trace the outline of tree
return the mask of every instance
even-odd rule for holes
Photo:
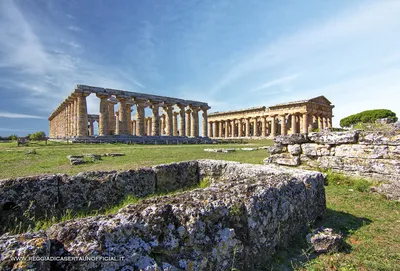
[[[46,138],[46,134],[42,131],[38,132],[36,132],[32,134],[29,136],[30,140],[45,140]]]
[[[16,135],[10,135],[8,138],[11,140],[17,140],[18,136]]]
[[[355,114],[354,114],[342,119],[340,122],[340,126],[343,127],[349,127],[355,124],[360,123],[372,123],[379,119],[386,118],[387,118],[392,122],[396,122],[398,118],[397,118],[395,113],[390,110],[386,109],[376,109],[372,110],[368,110]]]

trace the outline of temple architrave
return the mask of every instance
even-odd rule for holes
[[[300,133],[307,133],[315,129],[332,128],[332,110],[334,107],[329,100],[322,96],[311,99],[280,104],[268,107],[264,106],[232,111],[210,113],[208,116],[208,135],[212,138],[230,138],[253,137],[274,137],[277,135],[282,135]]]
[[[127,136],[158,136],[199,137],[199,112],[202,111],[202,137],[208,138],[207,119],[207,110],[210,109],[207,103],[203,102],[139,93],[112,89],[81,85],[77,85],[71,95],[61,103],[48,119],[50,123],[50,138],[74,138],[94,136],[94,123],[98,122],[98,136],[110,136],[114,135]],[[91,115],[87,113],[87,106],[86,97],[94,93],[99,99],[99,115]],[[146,117],[145,112],[145,108],[151,108],[151,116]],[[132,106],[136,107],[136,117],[132,119]],[[119,109],[115,111],[115,104],[119,104]],[[174,109],[178,109],[177,113]]]

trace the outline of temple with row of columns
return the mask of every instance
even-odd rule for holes
[[[82,85],[77,85],[73,92],[49,117],[50,127],[50,138],[67,138],[86,137],[94,135],[94,122],[98,122],[98,136],[110,136],[114,135],[127,136],[131,135],[140,136],[162,136],[199,137],[199,112],[202,111],[202,137],[207,137],[208,128],[207,111],[210,108],[207,103],[168,97],[133,92]],[[99,115],[92,115],[88,114],[86,97],[93,93],[99,98]],[[151,117],[146,117],[145,112],[145,108],[151,108]],[[132,105],[136,108],[136,118],[132,120]],[[115,104],[119,104],[118,110],[115,112]],[[160,109],[163,109],[165,113],[160,115]],[[178,112],[174,111],[178,108]]]
[[[210,113],[208,117],[208,133],[211,138],[230,138],[253,137],[274,137],[278,135],[282,135],[300,133],[307,133],[313,130],[328,128],[332,128],[332,110],[334,107],[329,100],[322,96],[311,99],[291,102],[276,105],[268,107],[264,106],[232,111]]]

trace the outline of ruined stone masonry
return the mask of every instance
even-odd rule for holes
[[[275,145],[268,149],[271,155],[263,161],[267,164],[272,163],[288,166],[305,166],[313,168],[329,169],[337,172],[385,182],[377,188],[379,192],[384,193],[388,198],[400,200],[400,133],[394,133],[387,135],[380,132],[371,132],[349,131],[347,132],[327,132],[279,136],[274,139]]]
[[[72,220],[53,225],[46,231],[13,235],[5,234],[0,237],[0,270],[10,270],[23,266],[37,270],[144,270],[148,271],[163,270],[256,270],[262,268],[271,258],[278,247],[287,247],[292,238],[307,231],[308,224],[324,214],[326,210],[323,173],[259,165],[243,164],[237,162],[198,160],[118,173],[112,172],[83,173],[73,177],[63,176],[59,181],[55,175],[37,177],[37,181],[26,179],[0,181],[0,201],[14,202],[15,207],[1,213],[2,218],[21,208],[23,213],[27,202],[34,200],[33,212],[43,212],[53,204],[59,203],[60,208],[72,208],[91,201],[97,208],[107,203],[110,192],[116,199],[127,193],[140,196],[147,195],[159,190],[170,191],[195,184],[207,176],[211,181],[210,187],[183,192],[171,195],[146,199],[134,205],[129,205],[112,215],[103,215]],[[81,256],[125,257],[118,261],[83,261],[33,262],[28,260],[28,256]],[[14,193],[17,186],[24,187],[23,192]],[[27,258],[16,261],[15,256]],[[57,192],[62,194],[57,199]]]
[[[81,85],[77,85],[73,92],[49,117],[50,127],[50,138],[78,138],[94,136],[94,122],[98,122],[98,128],[99,136],[110,136],[114,135],[127,136],[135,135],[140,137],[147,136],[162,136],[199,137],[199,118],[198,113],[202,111],[202,118],[203,124],[202,137],[208,137],[207,120],[207,110],[210,109],[207,103],[168,97],[97,87]],[[86,97],[93,93],[100,99],[99,108],[99,115],[88,115]],[[131,119],[132,106],[136,106],[136,119]],[[145,117],[145,108],[150,108],[153,116]],[[189,131],[185,125],[185,117],[189,119]],[[114,105],[119,103],[119,110],[115,112]],[[160,116],[160,107],[166,112]],[[180,109],[178,112],[174,112],[175,107]],[[187,110],[191,113],[186,115]],[[180,120],[178,123],[178,115]]]
[[[329,100],[322,96],[311,99],[280,104],[268,107],[263,106],[233,111],[209,113],[208,118],[208,126],[209,130],[208,135],[213,138],[233,138],[250,137],[254,138],[273,137],[280,135],[303,133],[307,133],[316,128],[323,129],[332,127],[332,110],[334,107]]]

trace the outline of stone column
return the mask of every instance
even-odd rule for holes
[[[176,136],[178,136],[178,117],[179,113],[177,112],[173,112],[173,134],[171,135]]]
[[[179,135],[180,136],[186,136],[185,121],[186,120],[185,117],[185,106],[183,105],[178,105],[180,109],[179,113],[180,117]]]
[[[330,117],[328,117],[327,122],[328,128],[332,128],[332,118]]]
[[[173,106],[169,104],[165,104],[167,105],[163,107],[163,108],[166,113],[166,123],[165,121],[166,129],[166,136],[172,136],[173,134]]]
[[[137,128],[136,121],[136,120],[133,120],[132,123],[132,129],[133,135],[136,135],[136,131],[137,129],[136,126]]]
[[[69,110],[68,103],[65,103],[64,116],[65,114],[65,136],[68,137],[69,135],[69,112],[68,112]]]
[[[307,113],[303,113],[303,123],[302,121],[303,129],[303,133],[308,134],[308,115]]]
[[[291,116],[291,130],[292,134],[294,134],[298,133],[297,129],[296,120],[296,116],[297,115],[293,114]]]
[[[148,117],[147,122],[147,135],[150,136],[152,135],[152,117]]]
[[[166,124],[165,126],[166,119],[166,115],[164,114],[162,114],[160,118],[161,135],[165,135],[165,130]]]
[[[324,115],[323,120],[323,127],[324,129],[328,127],[327,119]]]
[[[199,135],[199,120],[198,113],[200,109],[197,107],[191,107],[192,112],[191,129],[191,135],[195,137],[198,137]]]
[[[208,122],[208,135],[209,137],[213,137],[213,131],[214,133],[213,128],[213,124],[216,122],[210,122],[212,121]]]
[[[139,136],[144,136],[145,132],[145,111],[144,112],[145,106],[141,103],[139,102],[135,104],[137,109],[136,112],[136,135]]]
[[[238,137],[242,137],[243,135],[242,119],[239,119],[238,122]]]
[[[281,124],[282,122],[281,127],[281,135],[285,135],[287,134],[286,125],[286,119],[285,115],[281,115]]]
[[[258,131],[258,123],[257,118],[254,118],[254,123],[253,136],[259,136]]]
[[[82,137],[84,136],[88,136],[88,121],[87,108],[86,97],[89,95],[85,93],[81,93],[77,94],[77,96],[78,101],[77,103],[78,107],[77,120],[77,129],[78,127],[77,135]]]
[[[116,135],[118,135],[118,133],[116,133],[120,130],[119,126],[120,126],[119,116],[119,112],[117,111],[116,110],[115,115],[114,119],[115,117],[116,128],[115,126]]]
[[[224,137],[227,138],[228,138],[229,134],[229,122],[230,122],[229,120],[225,120],[224,123],[224,129],[225,127],[224,133]]]
[[[116,134],[121,135],[126,135],[127,133],[128,126],[127,111],[127,104],[126,106],[127,99],[123,97],[117,97],[117,98],[119,102],[119,111],[118,109],[119,115],[118,113],[119,117],[118,121],[119,123],[117,131],[116,129]]]
[[[100,108],[99,119],[98,132],[100,136],[102,136],[109,135],[109,131],[110,131],[108,123],[109,121],[109,109],[108,96],[106,95],[98,95],[96,96],[100,98]]]
[[[224,121],[219,121],[219,125],[217,138],[218,137],[223,137],[223,125]]]
[[[261,118],[262,126],[261,136],[264,137],[266,137],[266,119],[263,115]]]
[[[152,135],[155,136],[160,136],[160,124],[159,107],[159,103],[154,103],[151,105],[152,113]]]
[[[213,138],[214,137],[219,137],[219,121],[215,121],[214,124]]]
[[[204,137],[208,137],[208,127],[207,129],[208,121],[208,117],[207,112],[208,108],[202,108],[203,113],[202,114],[202,136]]]
[[[236,120],[235,119],[231,121],[231,126],[230,124],[231,128],[231,136],[232,138],[236,136],[235,131],[236,124]]]
[[[72,113],[73,111],[72,118],[72,130],[73,136],[77,136],[77,113],[78,103],[76,97],[73,101],[72,106]],[[57,127],[56,124],[55,127]]]
[[[192,110],[190,109],[188,109],[184,112],[186,112],[186,136],[195,136],[191,134],[191,114]]]
[[[271,136],[274,137],[276,136],[276,129],[277,131],[276,126],[276,116],[272,116],[271,123]]]
[[[323,128],[323,126],[322,117],[320,116],[315,117],[317,118],[318,129],[322,130]]]
[[[250,137],[250,118],[246,118],[245,121],[246,128],[246,132],[245,136],[248,137]]]
[[[107,134],[114,135],[116,134],[116,123],[115,112],[114,107],[116,103],[117,102],[113,101],[108,100],[108,115],[109,119],[108,124],[109,133]]]
[[[92,118],[89,122],[89,135],[92,136],[94,135],[94,121]]]
[[[127,129],[126,134],[128,135],[132,135],[132,117],[131,115],[133,110],[131,109],[132,105],[131,103],[127,103],[126,106],[126,111],[127,125]]]

